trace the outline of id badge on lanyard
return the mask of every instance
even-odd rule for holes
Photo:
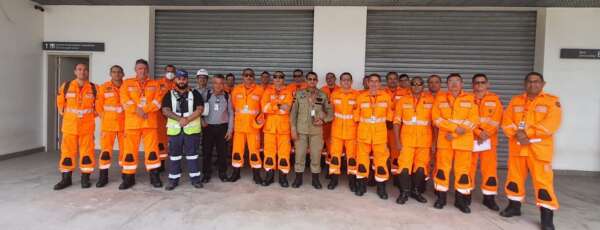
[[[215,111],[219,111],[219,107],[220,101],[219,99],[216,99],[216,101],[214,105],[214,109]]]

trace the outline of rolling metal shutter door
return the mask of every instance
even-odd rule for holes
[[[465,80],[465,89],[472,90],[471,77],[476,73],[485,73],[491,81],[491,90],[499,95],[505,107],[512,96],[522,92],[524,75],[533,70],[536,23],[536,12],[524,11],[507,12],[503,11],[368,11],[367,26],[366,73],[378,73],[384,75],[390,70],[415,76],[427,77],[432,74],[439,74],[444,80],[448,73],[460,73]],[[506,168],[507,154],[507,140],[501,131],[499,135],[500,143],[498,149],[498,168]]]
[[[242,69],[250,67],[255,70],[257,78],[262,71],[272,72],[277,70],[284,71],[286,75],[286,80],[290,81],[293,70],[298,68],[308,72],[312,68],[313,20],[313,11],[297,10],[286,11],[278,10],[229,10],[225,11],[217,10],[199,10],[181,11],[157,10],[155,16],[155,50],[154,59],[155,67],[154,72],[156,76],[163,75],[164,65],[173,64],[179,68],[183,68],[194,74],[200,68],[206,68],[211,76],[216,73],[226,74],[230,72],[235,74],[237,82],[240,82],[240,74]]]

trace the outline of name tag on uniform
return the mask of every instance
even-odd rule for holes
[[[311,109],[310,116],[313,117],[316,115],[316,111],[313,109]]]
[[[215,111],[219,111],[219,104],[215,103],[214,105],[214,109]]]
[[[243,111],[244,113],[248,113],[249,112],[249,108],[248,105],[244,105],[243,107]]]

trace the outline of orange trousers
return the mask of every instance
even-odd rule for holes
[[[455,180],[454,185],[455,189],[462,194],[467,195],[469,194],[472,187],[472,180],[470,177],[470,169],[472,153],[471,151],[456,150],[448,149],[438,149],[436,156],[436,171],[434,181],[434,187],[437,191],[446,192],[449,190],[450,182],[450,172],[453,170]]]
[[[124,146],[124,138],[125,132],[102,131],[101,138],[101,153],[99,159],[99,169],[109,169],[111,165],[113,156],[113,152],[115,140],[119,141],[118,142],[119,148],[119,152],[118,156],[119,158],[118,162],[119,166],[122,166],[122,159],[124,152],[125,147]]]
[[[356,175],[357,170],[356,149],[356,140],[346,140],[333,137],[331,139],[330,155],[329,174],[334,174],[339,175],[341,172],[341,162],[343,149],[345,152],[347,163],[347,173],[351,175]]]
[[[244,153],[246,144],[247,144],[249,153],[250,164],[252,168],[261,168],[262,166],[259,150],[260,150],[260,133],[252,133],[238,132],[234,132],[233,141],[232,166],[238,168],[243,167],[244,163]]]
[[[525,197],[525,182],[529,172],[531,175],[536,197],[536,205],[555,210],[559,208],[559,204],[553,188],[553,172],[551,162],[541,161],[530,154],[527,156],[516,156],[510,155],[508,163],[508,174],[505,187],[508,199],[518,201],[523,201]]]
[[[423,148],[419,147],[403,147],[397,161],[398,169],[399,173],[406,169],[409,176],[414,172],[416,172],[419,168],[423,168],[425,175],[428,175],[427,169],[429,168],[430,156],[430,148],[428,147]]]
[[[387,147],[387,144],[374,144],[358,142],[357,145],[357,154],[358,168],[357,179],[367,178],[371,169],[369,166],[370,162],[370,152],[373,151],[373,168],[375,168],[375,180],[378,182],[383,182],[389,180],[389,170],[387,164],[390,154]]]
[[[481,190],[484,195],[496,195],[498,190],[497,169],[497,147],[492,145],[492,149],[486,151],[478,152],[473,152],[471,161],[470,176],[473,180],[473,186],[471,190],[475,188],[475,181],[478,163],[478,159],[482,159],[479,166],[482,180],[481,185]]]
[[[283,173],[287,174],[290,170],[290,152],[291,150],[290,139],[291,141],[290,134],[280,134],[264,133],[264,166],[263,166],[266,171],[275,170],[279,169]]]
[[[79,153],[79,166],[82,173],[92,173],[95,167],[94,140],[94,135],[93,133],[82,135],[77,135],[62,133],[61,146],[61,150],[59,166],[59,170],[62,172],[70,172],[74,171],[75,165],[74,161]]]
[[[398,158],[400,154],[400,150],[399,152],[396,147],[397,145],[394,135],[393,129],[388,129],[387,132],[388,146],[390,153],[391,167],[391,171],[393,175],[398,175],[400,172],[398,164],[397,166],[398,160]]]
[[[158,144],[157,129],[129,129],[125,131],[125,154],[122,158],[122,174],[135,174],[137,169],[138,161],[138,153],[140,142],[143,140],[145,164],[147,171],[154,169],[159,168],[161,163],[157,152],[158,148]]]

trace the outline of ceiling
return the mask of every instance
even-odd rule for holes
[[[429,0],[32,0],[43,5],[158,5],[181,6],[413,6],[417,7],[422,6],[449,6],[458,7],[462,6],[477,7],[600,7],[600,0],[540,0],[538,1],[526,0]]]

